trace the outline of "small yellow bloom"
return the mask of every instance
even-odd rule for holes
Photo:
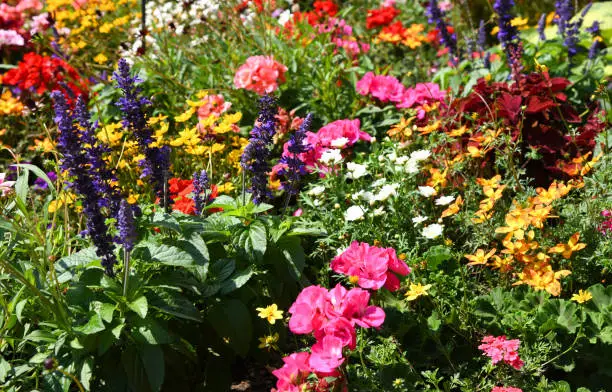
[[[279,334],[277,333],[272,334],[274,335],[269,335],[258,338],[260,342],[258,348],[262,349],[273,350],[279,350],[277,344],[277,343],[279,339]]]
[[[411,282],[409,290],[405,293],[405,297],[406,296],[408,301],[412,301],[423,295],[428,295],[427,290],[431,289],[431,284],[424,285],[424,286],[420,283],[415,284]]]
[[[98,63],[99,64],[103,64],[107,62],[108,60],[108,58],[102,53],[99,54],[93,58],[94,62]]]
[[[234,184],[230,182],[227,182],[223,184],[219,184],[217,190],[218,188],[218,193],[223,193],[228,194],[235,189],[235,188]]]
[[[193,115],[196,111],[197,110],[193,107],[190,107],[189,109],[180,115],[175,117],[175,121],[178,122],[185,122],[189,120]]]
[[[581,289],[580,289],[578,293],[579,294],[573,294],[571,300],[582,304],[592,299],[592,295],[589,291],[585,291]]]
[[[495,254],[496,250],[495,248],[485,254],[485,251],[482,249],[478,249],[476,253],[473,255],[465,255],[464,257],[470,261],[471,262],[467,264],[469,265],[485,265],[489,259],[490,258]]]
[[[263,319],[267,319],[270,324],[275,324],[276,320],[282,319],[283,311],[279,310],[276,304],[272,304],[264,308],[255,308],[259,312],[258,316]]]
[[[581,233],[577,232],[569,239],[567,244],[558,244],[550,249],[549,249],[548,253],[561,253],[565,259],[569,259],[574,251],[578,251],[586,247],[586,244],[577,242],[579,241],[580,234]]]

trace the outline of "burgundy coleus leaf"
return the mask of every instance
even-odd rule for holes
[[[556,107],[557,105],[552,99],[545,97],[532,96],[528,98],[526,112],[530,114],[540,113],[541,112],[548,111],[548,109]]]
[[[522,100],[521,96],[513,96],[507,93],[502,93],[500,97],[496,101],[496,106],[498,110],[498,114],[502,117],[506,119],[512,124],[516,124],[520,112]]]

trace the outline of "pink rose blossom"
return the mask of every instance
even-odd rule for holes
[[[309,364],[310,354],[306,352],[301,352],[299,353],[294,353],[282,359],[284,363],[283,367],[272,372],[278,379],[276,387],[278,388],[278,392],[287,391],[302,391],[300,387],[306,380],[312,371],[312,370]]]
[[[289,324],[289,328],[293,333],[300,334],[305,334],[310,333],[321,328],[326,321],[324,312],[327,302],[328,290],[319,286],[310,286],[303,289],[290,308],[288,312],[292,315]]]
[[[342,354],[343,342],[339,337],[327,335],[325,336],[311,347],[311,355],[309,359],[309,364],[312,369],[318,372],[328,373],[333,371],[345,361]]]
[[[344,252],[332,260],[331,267],[333,271],[357,278],[357,284],[363,288],[377,290],[384,286],[391,291],[397,291],[400,286],[400,282],[396,274],[404,276],[411,272],[410,268],[402,261],[398,259],[394,248],[381,248],[354,241]]]
[[[334,336],[340,339],[343,347],[348,346],[350,350],[354,350],[356,346],[356,332],[353,324],[345,318],[341,317],[337,317],[326,323],[322,329],[314,332],[314,335],[317,340],[321,340],[325,336]]]
[[[520,339],[507,340],[505,336],[501,336],[495,337],[490,335],[483,337],[482,344],[477,347],[491,358],[493,364],[503,361],[516,369],[521,369],[524,363],[520,358],[517,352],[520,344]]]
[[[349,120],[347,119],[344,120],[338,120],[328,124],[323,127],[317,132],[316,136],[323,147],[332,147],[332,142],[335,140],[343,137],[348,139],[346,146],[352,146],[360,140],[371,142],[371,136],[365,132],[361,131],[360,126],[360,119]]]
[[[392,102],[397,103],[401,102],[404,94],[404,86],[400,83],[398,79],[392,76],[379,75],[375,75],[371,72],[368,72],[357,82],[356,87],[358,93],[362,95],[371,95],[383,102]]]
[[[247,59],[245,63],[237,71],[234,78],[234,84],[236,88],[243,88],[255,92],[260,95],[268,94],[277,90],[278,86],[278,82],[284,82],[285,78],[284,74],[287,70],[287,67],[277,61],[271,56],[252,56]]]

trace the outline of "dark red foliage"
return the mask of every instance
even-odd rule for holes
[[[488,122],[501,122],[502,128],[511,135],[513,141],[518,142],[523,157],[522,162],[527,171],[527,175],[534,179],[535,185],[546,186],[556,179],[570,179],[569,173],[561,169],[573,159],[584,156],[592,151],[595,146],[595,136],[604,129],[605,124],[601,119],[600,110],[593,106],[585,122],[578,114],[586,108],[577,108],[568,101],[565,91],[571,84],[568,80],[560,77],[551,78],[548,73],[520,74],[517,83],[505,83],[501,82],[489,83],[483,79],[479,80],[472,93],[465,98],[456,100],[451,106],[450,113],[458,118],[465,118],[461,122],[474,128]],[[530,150],[536,150],[542,156],[541,160],[529,159],[523,155]],[[575,134],[570,133],[569,126],[577,129]],[[486,156],[493,159],[493,153]],[[469,144],[467,138],[464,143]]]
[[[39,94],[56,90],[61,90],[69,101],[73,101],[78,95],[87,95],[87,86],[85,81],[79,75],[75,69],[59,58],[44,56],[31,52],[26,54],[23,59],[16,68],[11,69],[2,76],[2,83],[6,85],[13,86],[23,91],[27,91]]]
[[[386,26],[390,24],[393,20],[400,12],[400,11],[393,7],[381,7],[381,8],[369,10],[367,11],[366,26],[367,29],[371,29],[382,26]]]

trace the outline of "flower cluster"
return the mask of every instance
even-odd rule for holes
[[[331,263],[331,267],[335,272],[344,274],[348,276],[350,281],[366,289],[378,290],[383,286],[391,291],[397,291],[400,287],[400,280],[396,275],[405,276],[411,272],[411,269],[402,261],[397,256],[395,249],[391,248],[382,248],[354,241],[345,251],[333,259]]]
[[[260,99],[259,104],[260,107],[258,119],[251,133],[249,143],[244,150],[241,158],[241,162],[243,169],[251,173],[251,185],[249,189],[253,196],[254,203],[260,203],[271,197],[268,185],[269,160],[271,155],[270,147],[275,133],[277,108],[275,100],[271,97],[266,95]]]
[[[597,227],[599,231],[602,235],[606,236],[610,235],[612,232],[612,211],[608,210],[603,210],[600,215],[606,219]]]
[[[415,108],[418,113],[418,118],[421,119],[425,117],[425,113],[430,110],[429,106],[443,104],[446,93],[440,89],[439,85],[430,82],[424,83],[418,83],[412,88],[407,88],[396,78],[391,76],[377,75],[371,72],[367,72],[356,84],[356,89],[358,93],[365,96],[370,95],[382,102],[390,102],[395,103],[397,108]]]
[[[482,344],[477,347],[491,358],[493,365],[501,361],[502,361],[518,370],[522,368],[524,364],[522,360],[521,360],[517,351],[521,341],[518,339],[507,340],[505,336],[499,336],[497,337],[490,335],[483,337]]]
[[[293,390],[308,391],[313,390],[316,385],[325,382],[324,377],[335,376],[340,383],[340,373],[336,370],[344,363],[343,351],[345,347],[352,351],[356,346],[356,325],[363,328],[380,327],[385,320],[385,312],[380,308],[369,304],[370,296],[369,292],[360,288],[355,288],[348,290],[339,284],[335,288],[328,290],[320,286],[309,286],[302,290],[289,310],[291,317],[289,323],[290,330],[296,334],[313,334],[317,341],[311,348],[311,353],[296,353],[284,358],[285,365],[272,373],[278,378],[277,384],[278,392],[288,392]],[[317,376],[317,381],[313,384],[308,378],[312,372]]]
[[[287,67],[277,61],[271,56],[251,56],[246,61],[236,72],[234,79],[234,86],[237,88],[243,88],[247,90],[253,91],[260,95],[270,94],[278,89],[278,84],[285,82],[285,78],[284,74],[287,70]]]
[[[424,26],[421,24],[413,24],[405,28],[401,21],[397,21],[383,28],[377,37],[382,41],[394,44],[398,44],[400,43],[412,49],[414,49],[421,46],[423,42],[427,42],[427,36],[420,33],[424,32]]]
[[[367,11],[366,26],[367,29],[372,29],[383,26],[387,26],[392,22],[395,17],[399,15],[400,11],[392,6],[384,6],[377,9],[371,9]]]
[[[70,103],[79,95],[86,95],[87,91],[87,85],[85,80],[81,79],[77,71],[61,59],[53,57],[44,56],[31,52],[24,55],[23,60],[19,62],[18,66],[5,73],[2,77],[2,83],[6,85],[13,86],[24,92],[28,92],[40,94],[57,90],[61,91]]]
[[[337,48],[341,48],[345,50],[347,54],[353,57],[361,53],[367,53],[370,49],[370,45],[364,42],[359,42],[353,34],[353,28],[345,20],[332,17],[330,17],[323,23],[316,24],[314,27],[320,34],[330,34],[330,38]]]

